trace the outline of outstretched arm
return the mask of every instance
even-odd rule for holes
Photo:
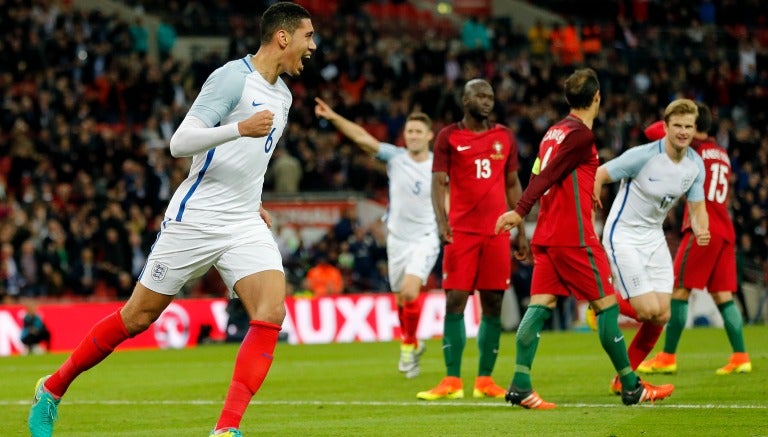
[[[333,124],[336,129],[351,140],[362,149],[368,153],[374,155],[378,153],[380,148],[380,142],[359,125],[345,118],[336,112],[325,102],[321,99],[316,97],[315,100],[316,104],[315,111],[316,116],[324,118]]]

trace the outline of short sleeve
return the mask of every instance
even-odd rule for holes
[[[433,164],[432,173],[441,172],[449,173],[450,163],[449,130],[446,128],[440,131],[435,141],[433,152]]]
[[[216,70],[208,77],[188,113],[202,120],[210,127],[218,125],[235,107],[241,98],[244,87],[246,74],[237,68],[237,63],[230,62]]]
[[[635,147],[628,150],[618,157],[613,159],[605,164],[605,168],[612,181],[616,181],[627,178],[633,178],[637,175],[648,160],[658,153],[656,149],[660,147],[661,141],[657,142]]]
[[[688,150],[689,154],[688,156],[692,158],[699,170],[693,184],[686,193],[687,201],[694,202],[704,201],[705,199],[704,187],[706,171],[701,157],[690,148]]]
[[[376,153],[376,158],[382,161],[387,162],[394,157],[406,152],[406,149],[393,145],[389,143],[381,142],[379,145],[379,150],[377,154]]]

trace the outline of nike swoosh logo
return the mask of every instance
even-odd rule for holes
[[[458,146],[457,149],[457,151],[463,151],[467,150],[471,148],[471,146]]]
[[[658,178],[649,177],[648,180],[651,182],[656,182],[662,180]]]
[[[617,343],[623,340],[624,338],[623,334],[622,336],[616,337],[612,340],[616,343]]]
[[[263,104],[264,103],[258,103],[254,101],[253,100],[252,105],[253,107],[257,107]]]

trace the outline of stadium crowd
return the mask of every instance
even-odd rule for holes
[[[530,30],[513,16],[508,19],[469,19],[446,26],[446,20],[409,12],[392,19],[381,19],[381,2],[340,2],[339,9],[315,19],[318,49],[301,77],[288,80],[295,97],[286,132],[267,182],[267,191],[287,193],[355,190],[385,202],[387,181],[384,166],[344,141],[327,122],[314,118],[313,97],[320,96],[346,117],[365,126],[376,137],[402,146],[401,131],[409,111],[420,110],[434,118],[436,131],[461,117],[460,84],[479,76],[493,83],[496,99],[493,119],[515,130],[520,150],[520,178],[526,184],[541,135],[567,111],[562,102],[561,78],[580,64],[597,69],[603,90],[603,110],[594,128],[602,158],[609,158],[645,141],[642,129],[659,118],[666,103],[679,96],[707,102],[717,118],[712,134],[729,152],[734,170],[731,198],[744,281],[765,282],[768,244],[768,13],[753,0],[738,8],[733,1],[700,0],[693,2],[611,2],[617,12],[602,19],[570,15],[564,25],[537,22]],[[189,160],[171,158],[167,143],[210,71],[225,61],[256,52],[257,45],[255,17],[262,2],[213,1],[170,2],[162,16],[167,20],[158,57],[148,55],[148,38],[140,16],[132,22],[98,10],[78,10],[71,2],[8,0],[0,11],[0,99],[0,298],[12,301],[20,295],[126,299],[153,243],[169,196],[188,172]],[[296,291],[311,287],[305,280],[309,269],[323,259],[342,274],[344,291],[387,291],[384,240],[380,223],[363,227],[355,217],[345,217],[321,242],[282,247],[289,280]],[[173,35],[198,30],[202,33],[228,33],[230,40],[228,53],[211,52],[194,59],[172,56]],[[190,293],[223,295],[210,276],[191,288]],[[681,213],[666,222],[671,247],[674,251]],[[149,14],[161,6],[159,2],[134,0],[128,3]],[[206,13],[215,2],[217,14]]]

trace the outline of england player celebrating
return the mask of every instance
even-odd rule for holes
[[[600,194],[605,183],[621,180],[621,186],[606,221],[602,240],[610,261],[616,286],[624,299],[629,301],[632,308],[621,312],[628,315],[634,309],[638,321],[662,327],[670,318],[670,303],[674,277],[672,260],[662,226],[668,212],[682,196],[686,196],[690,213],[692,230],[698,244],[704,246],[709,243],[710,237],[707,213],[704,200],[704,166],[701,157],[689,147],[694,137],[698,111],[695,102],[687,99],[679,99],[670,103],[665,110],[664,119],[667,135],[660,140],[630,149],[619,157],[604,164],[597,171],[593,195],[600,207]]]
[[[402,335],[402,340],[398,369],[411,379],[420,373],[419,360],[425,349],[424,343],[417,340],[416,334],[421,308],[418,297],[421,286],[425,283],[438,257],[440,248],[435,216],[431,202],[431,184],[432,154],[428,148],[433,136],[430,117],[422,113],[413,113],[408,116],[404,131],[406,150],[377,140],[360,126],[338,114],[322,99],[316,98],[315,112],[317,116],[327,119],[343,134],[365,151],[386,162],[389,179],[389,202],[387,218],[387,247],[389,278],[392,290],[397,294],[398,312]]]
[[[273,353],[285,314],[285,279],[279,251],[270,230],[271,220],[261,206],[261,196],[266,168],[273,151],[283,133],[292,99],[289,89],[279,76],[284,72],[294,77],[303,70],[303,62],[316,48],[310,14],[303,7],[283,1],[268,8],[262,16],[261,45],[256,54],[229,62],[211,74],[170,143],[173,156],[193,157],[189,175],[171,199],[161,230],[130,298],[124,307],[96,324],[61,367],[52,376],[39,379],[28,422],[32,437],[51,436],[59,400],[78,375],[101,362],[122,342],[146,330],[159,316],[186,282],[200,276],[215,265],[229,289],[239,296],[251,319],[249,328],[238,353],[231,382],[220,417],[211,435],[240,436],[239,425],[247,406],[267,375],[273,359]]]
[[[710,220],[711,243],[706,246],[699,246],[692,237],[688,210],[685,211],[682,229],[682,238],[675,259],[675,289],[672,295],[670,320],[666,327],[666,336],[663,350],[654,357],[638,365],[638,371],[646,373],[672,373],[677,371],[676,350],[686,322],[688,310],[688,301],[692,289],[707,289],[724,319],[724,327],[733,352],[730,360],[726,365],[716,370],[717,375],[752,372],[752,365],[744,343],[742,317],[733,300],[737,285],[734,227],[727,207],[731,165],[727,152],[708,135],[712,120],[712,113],[707,105],[697,102],[699,113],[696,122],[696,134],[691,146],[702,158],[706,171],[706,205]],[[658,126],[658,121],[645,130],[646,137],[664,137],[663,126]]]

